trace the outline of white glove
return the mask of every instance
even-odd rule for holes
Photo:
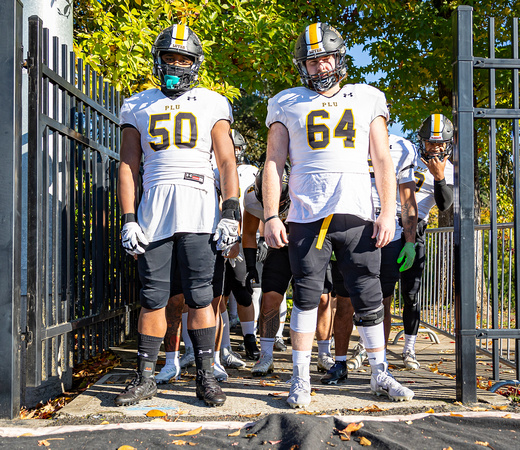
[[[145,248],[143,248],[140,244],[145,246],[150,245],[144,234],[141,228],[137,222],[128,222],[122,226],[121,235],[122,245],[127,253],[131,255],[142,254],[145,252]]]
[[[241,254],[239,253],[236,258],[228,258],[229,264],[230,262],[231,267],[235,268],[237,262],[239,263],[244,261],[242,260],[244,260]]]
[[[222,218],[219,222],[216,229],[213,240],[217,242],[217,250],[221,250],[223,251],[227,250],[240,239],[238,232],[239,223],[237,220]]]

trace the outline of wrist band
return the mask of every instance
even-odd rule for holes
[[[122,225],[125,225],[126,223],[133,222],[137,222],[136,216],[135,213],[127,213],[122,215]]]
[[[270,217],[265,220],[264,224],[271,220],[271,219],[278,218],[280,217],[278,216],[280,215],[276,214]]]

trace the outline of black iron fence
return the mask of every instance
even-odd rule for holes
[[[137,276],[134,261],[126,255],[120,244],[119,206],[116,198],[117,166],[119,158],[120,134],[118,117],[121,100],[119,94],[102,79],[55,38],[51,41],[39,18],[34,16],[29,19],[29,45],[26,63],[29,81],[28,168],[27,296],[26,363],[24,370],[26,386],[38,386],[52,379],[70,385],[72,367],[83,360],[122,342],[130,331],[130,324],[134,324],[138,298]]]

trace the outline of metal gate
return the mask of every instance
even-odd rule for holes
[[[102,79],[55,38],[51,40],[47,29],[42,29],[42,20],[35,16],[29,18],[29,46],[26,64],[29,82],[28,166],[27,307],[27,327],[23,334],[26,345],[26,365],[22,370],[25,386],[36,387],[53,379],[70,387],[72,367],[83,360],[122,342],[130,331],[130,324],[134,324],[138,302],[138,280],[135,263],[123,250],[120,244],[119,208],[116,196],[117,168],[119,158],[120,134],[118,117],[121,100],[119,94]]]
[[[466,403],[476,402],[476,339],[491,339],[494,374],[498,377],[499,351],[499,339],[512,339],[515,343],[516,378],[520,380],[520,311],[518,307],[520,271],[518,252],[514,252],[512,261],[513,275],[511,285],[516,308],[514,328],[503,328],[499,322],[499,253],[497,203],[497,152],[505,149],[509,151],[514,170],[514,182],[510,187],[514,209],[513,248],[520,249],[520,172],[519,131],[520,105],[518,71],[520,67],[517,17],[510,19],[510,31],[504,39],[502,28],[500,37],[495,34],[496,25],[493,18],[489,19],[488,46],[488,56],[474,57],[473,26],[472,7],[460,5],[453,17],[454,55],[453,75],[454,81],[454,121],[456,131],[454,156],[455,178],[454,227],[455,272],[455,334],[457,361],[456,382],[458,400]],[[489,298],[491,317],[485,328],[477,328],[476,288],[477,260],[475,262],[476,226],[474,202],[475,198],[475,130],[482,130],[485,123],[488,138],[490,227],[489,248],[490,261]],[[475,100],[483,78],[487,81],[485,87],[489,92],[487,105],[476,105]],[[497,145],[497,122],[508,124],[510,132],[506,134],[507,141]],[[500,93],[506,99],[499,104],[497,100],[499,81],[508,76],[510,91]],[[496,54],[497,47],[507,47],[510,56],[498,58]],[[485,73],[477,87],[475,70]]]

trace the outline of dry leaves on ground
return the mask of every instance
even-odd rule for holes
[[[171,436],[175,437],[188,436],[195,435],[201,432],[202,430],[202,426],[199,427],[193,430],[188,431],[183,433],[177,434],[168,434]]]

